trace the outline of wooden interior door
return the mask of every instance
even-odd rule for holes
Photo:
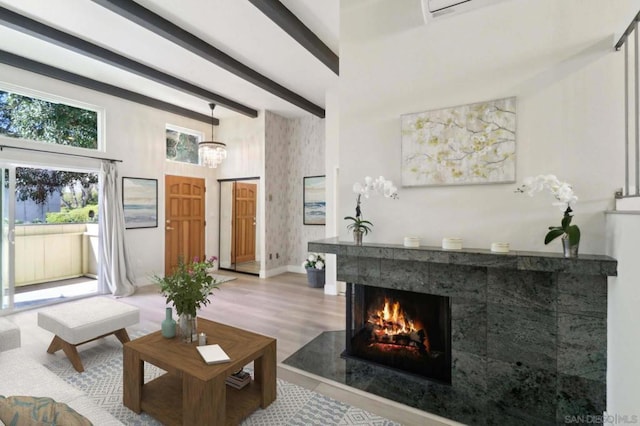
[[[205,179],[166,175],[165,181],[165,274],[171,273],[178,263],[180,257],[190,263],[196,255],[202,259],[205,254]]]
[[[257,184],[250,183],[236,182],[235,187],[234,207],[233,209],[235,214],[233,223],[235,262],[236,264],[255,260],[256,226]]]

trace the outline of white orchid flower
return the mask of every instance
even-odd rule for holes
[[[558,207],[563,211],[577,203],[578,197],[574,194],[572,186],[566,182],[561,182],[555,175],[549,174],[547,175],[541,175],[534,177],[528,177],[523,180],[523,184],[519,191],[527,193],[530,197],[536,193],[546,189],[558,200],[551,204]]]

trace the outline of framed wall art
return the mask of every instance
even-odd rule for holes
[[[303,177],[303,225],[326,225],[326,191],[325,187],[326,183],[326,175],[320,176]]]
[[[499,183],[515,183],[516,139],[516,98],[512,97],[461,106],[405,115],[401,116],[402,148],[402,186],[457,185]]]
[[[157,179],[146,179],[142,178],[122,177],[122,194],[125,224],[125,229],[148,228],[153,228],[158,226],[157,218],[158,216],[158,192]]]

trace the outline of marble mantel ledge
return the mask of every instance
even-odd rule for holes
[[[603,255],[580,254],[577,258],[564,258],[559,248],[559,253],[520,251],[511,251],[507,253],[494,253],[487,249],[478,249],[466,248],[459,250],[447,250],[437,247],[424,246],[412,248],[397,244],[365,243],[359,246],[347,241],[339,241],[338,237],[308,242],[308,248],[310,252],[328,253],[340,256],[373,258],[436,263],[510,269],[525,271],[560,272],[567,273],[593,275],[617,276],[617,260],[611,257]]]

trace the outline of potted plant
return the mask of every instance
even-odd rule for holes
[[[555,175],[538,175],[540,176],[526,178],[523,185],[516,189],[516,192],[525,193],[531,196],[545,188],[558,200],[552,204],[564,211],[562,220],[560,226],[550,226],[543,243],[547,244],[559,237],[561,237],[563,248],[564,257],[577,257],[580,239],[580,230],[578,226],[571,223],[573,218],[571,206],[577,202],[578,198],[574,193],[571,185],[565,182],[561,182]]]
[[[347,229],[353,231],[354,242],[357,246],[362,244],[362,237],[372,231],[373,224],[370,221],[362,219],[361,202],[363,197],[368,198],[372,194],[380,194],[387,198],[398,199],[397,190],[392,181],[385,179],[382,175],[374,180],[371,176],[366,176],[364,185],[359,182],[353,185],[353,191],[357,194],[356,203],[356,215],[343,217],[347,220],[353,221],[347,225]]]
[[[580,238],[580,231],[577,225],[571,223],[573,216],[571,215],[572,211],[571,207],[567,207],[563,215],[563,218],[559,227],[550,226],[548,232],[545,237],[545,244],[547,244],[558,237],[562,237],[563,245],[563,249],[566,257],[573,257],[577,256]]]
[[[163,277],[154,277],[154,281],[159,284],[161,292],[166,298],[167,304],[172,303],[179,318],[178,327],[179,334],[185,342],[191,342],[197,339],[196,316],[199,309],[209,303],[212,290],[219,285],[210,273],[211,268],[215,268],[216,256],[201,260],[196,256],[192,263],[186,263],[183,258],[179,259],[177,267],[172,273]]]
[[[311,253],[305,261],[304,261],[302,266],[306,269],[307,273],[307,279],[309,287],[319,288],[324,287],[325,283],[325,261],[322,255],[318,253]]]
[[[347,225],[347,229],[353,232],[354,240],[355,244],[360,245],[362,244],[362,239],[363,235],[367,235],[371,231],[371,227],[374,225],[369,221],[360,218],[360,217],[347,216],[343,219],[354,221]]]

